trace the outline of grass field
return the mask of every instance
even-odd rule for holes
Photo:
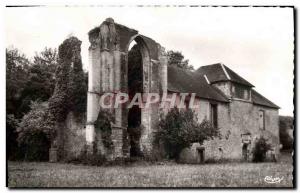
[[[282,161],[275,163],[234,163],[193,165],[169,163],[163,165],[157,164],[136,164],[128,166],[109,166],[103,167],[66,164],[56,163],[16,162],[8,162],[8,186],[11,187],[292,187],[292,173],[293,169],[291,161]],[[279,177],[284,179],[280,183],[272,184],[266,183],[264,180],[266,176]]]

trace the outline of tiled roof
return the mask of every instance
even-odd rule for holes
[[[275,104],[260,94],[256,91],[252,89],[252,98],[253,104],[265,106],[267,107],[279,109],[281,107],[279,107]]]
[[[168,66],[168,90],[173,92],[192,93],[196,93],[196,97],[214,100],[222,102],[229,102],[226,96],[219,90],[215,88],[207,83],[204,77],[197,73],[186,70],[181,69],[173,66]]]
[[[211,83],[222,81],[229,81],[237,83],[251,87],[253,87],[253,85],[243,78],[229,68],[223,64],[219,63],[218,63],[210,65],[202,66],[198,69],[197,70],[198,73],[202,75],[206,75],[208,79]]]
[[[212,64],[214,65],[204,66],[200,67],[197,71],[193,72],[191,71],[185,70],[172,66],[168,66],[168,90],[174,92],[192,93],[196,93],[197,96],[201,98],[210,99],[222,102],[229,102],[228,98],[218,89],[208,83],[205,79],[204,75],[206,75],[209,81],[210,82],[227,81],[231,81],[246,85],[253,87],[253,85],[248,82],[230,69],[224,65],[225,66],[222,67],[221,64]],[[252,100],[253,104],[278,109],[281,108],[260,94],[256,91],[252,89]],[[225,74],[222,68],[224,67],[228,75]],[[231,80],[226,77],[229,75]]]

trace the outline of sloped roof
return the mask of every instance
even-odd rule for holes
[[[202,75],[206,75],[208,79],[211,83],[215,82],[224,81],[229,81],[237,83],[251,87],[255,87],[253,85],[243,78],[229,68],[223,64],[219,63],[218,63],[210,65],[202,66],[201,67],[197,69],[197,72]]]
[[[211,85],[206,82],[204,75],[206,75],[210,82],[215,82],[224,80],[228,80],[223,70],[221,64],[208,65],[214,67],[204,68],[200,67],[199,69],[195,72],[190,71],[179,68],[172,66],[168,66],[168,91],[187,93],[196,93],[197,97],[214,100],[222,102],[230,102],[226,96],[223,92]],[[281,108],[263,96],[253,89],[252,90],[252,100],[253,104],[278,109]],[[230,78],[239,79],[239,83],[243,80],[246,81],[230,69],[224,65],[225,68],[230,77]],[[210,72],[211,76],[207,73],[202,72]],[[200,68],[202,68],[200,74],[199,71]],[[223,71],[223,73],[220,73],[220,70]],[[253,85],[249,83],[248,86]]]
[[[204,77],[197,73],[186,70],[181,69],[173,66],[168,66],[168,89],[169,91],[186,93],[196,93],[196,96],[202,98],[214,100],[222,102],[229,102],[226,96],[219,90],[215,88],[207,83]]]
[[[253,89],[252,90],[252,98],[253,104],[265,106],[267,107],[279,109],[280,107],[275,104],[263,96]]]

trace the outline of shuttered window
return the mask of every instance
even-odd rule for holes
[[[212,124],[216,129],[218,126],[218,115],[217,108],[217,104],[210,104],[210,119]]]
[[[259,129],[265,130],[265,112],[263,110],[259,110]]]

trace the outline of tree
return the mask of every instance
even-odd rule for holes
[[[22,100],[21,94],[25,87],[28,77],[28,73],[30,65],[30,63],[26,56],[19,51],[18,49],[13,48],[9,48],[7,49],[6,50],[6,108],[7,114],[12,114],[18,119],[22,117],[24,113],[18,108],[21,106]]]
[[[189,65],[189,61],[188,59],[184,59],[184,55],[181,52],[177,51],[175,51],[171,50],[167,52],[168,61],[168,65],[173,66],[174,66],[184,69],[190,70],[194,70],[193,66],[191,65]]]
[[[37,65],[44,66],[49,66],[52,70],[49,71],[55,71],[56,65],[57,67],[58,54],[57,49],[56,49],[45,47],[43,51],[39,53],[35,53],[34,59],[33,63]]]
[[[21,96],[21,94],[25,87],[28,75],[28,70],[30,66],[30,63],[26,56],[19,51],[18,49],[14,48],[7,48],[6,51],[6,128],[7,150],[7,158],[13,160],[17,159],[21,156],[18,150],[17,135],[16,130],[19,120],[23,115],[24,113],[20,107],[22,103],[23,99]]]
[[[293,136],[291,134],[294,128],[293,119],[293,117],[287,116],[280,116],[279,119],[280,138],[280,142],[282,145],[282,149],[285,150],[292,150],[293,148]]]
[[[25,87],[21,94],[22,102],[20,108],[24,114],[30,110],[30,103],[36,100],[47,101],[51,96],[53,92],[55,84],[55,69],[57,65],[57,49],[46,48],[42,52],[38,53],[34,56],[34,60],[28,71],[28,77],[26,82]]]
[[[57,67],[58,63],[58,52],[56,48],[53,48],[55,49],[45,47],[44,50],[39,53],[36,53],[35,57],[34,55],[34,60],[33,62],[34,66],[40,66],[40,68],[42,71],[41,75],[44,83],[44,88],[47,92],[47,94],[48,96],[50,92],[50,96],[47,98],[49,99],[52,94],[54,90],[55,84],[55,71]]]
[[[15,118],[13,114],[9,114],[7,115],[6,116],[6,133],[7,151],[7,159],[10,160],[15,160],[22,156],[18,153],[20,153],[18,150],[17,135],[16,129],[18,125],[18,122],[19,120]]]
[[[218,128],[214,128],[210,122],[204,119],[201,123],[198,123],[197,117],[194,112],[190,109],[186,110],[179,110],[178,108],[174,108],[164,117],[162,117],[159,123],[159,128],[155,138],[155,142],[162,142],[164,146],[169,158],[173,159],[173,158],[177,159],[181,151],[185,148],[191,146],[191,144],[197,142],[201,144],[205,141],[213,139],[216,137],[221,137],[220,133]]]

